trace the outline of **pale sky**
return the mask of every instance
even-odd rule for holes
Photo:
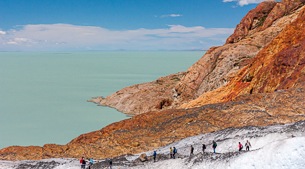
[[[44,0],[40,1],[34,0],[0,0],[0,51],[60,51],[113,50],[199,50],[206,49],[216,45],[222,45],[228,36],[233,33],[235,27],[246,14],[250,10],[264,0],[89,0]]]

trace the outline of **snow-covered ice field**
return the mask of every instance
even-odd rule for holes
[[[190,137],[160,148],[156,150],[159,155],[156,163],[151,160],[143,163],[136,160],[140,154],[125,157],[132,165],[128,165],[118,162],[113,159],[114,169],[122,169],[126,168],[139,169],[212,169],[305,169],[305,121],[292,124],[271,126],[267,127],[257,127],[231,128],[216,132]],[[5,161],[0,161],[0,169],[23,169],[27,168],[32,169],[79,169],[80,165],[78,159],[47,159],[39,161],[19,161],[15,162]],[[243,151],[238,153],[238,142],[245,144],[246,140],[250,141],[252,146],[249,152]],[[175,146],[178,150],[178,154],[176,159],[169,159],[163,157],[169,157],[169,148]],[[214,140],[218,143],[216,154],[214,154],[210,143]],[[189,157],[191,144],[195,147],[194,155]],[[207,145],[206,153],[202,153],[201,147],[203,143]],[[103,166],[97,164],[91,168],[107,168],[107,165]],[[152,151],[145,152],[148,156],[152,156]]]

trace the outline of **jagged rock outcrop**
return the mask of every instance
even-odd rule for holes
[[[98,158],[112,157],[130,153],[131,154],[150,150],[194,135],[216,131],[231,127],[256,126],[263,126],[282,123],[288,123],[305,120],[305,12],[305,7],[299,7],[304,1],[284,1],[274,5],[266,20],[271,12],[277,9],[278,4],[298,4],[284,9],[289,9],[293,11],[285,11],[285,15],[273,21],[272,25],[264,29],[260,27],[255,28],[261,30],[250,30],[244,38],[237,38],[238,42],[228,43],[221,47],[212,48],[185,73],[176,74],[161,78],[154,82],[128,87],[104,99],[96,100],[106,105],[124,109],[129,113],[137,114],[142,113],[129,119],[114,123],[100,130],[81,135],[65,145],[59,145],[49,144],[42,147],[10,147],[0,150],[0,159],[9,160],[34,159],[58,157],[71,157],[78,158],[82,156]],[[171,107],[176,107],[176,109],[163,110]],[[150,110],[158,110],[158,111],[143,113]]]
[[[227,39],[226,43],[234,43],[238,42],[243,39],[248,35],[251,30],[255,30],[257,31],[259,30],[255,28],[262,26],[267,17],[271,10],[275,7],[277,3],[273,1],[265,1],[260,4],[254,9],[249,12],[242,20],[237,26],[233,34]]]
[[[281,17],[285,16],[283,15],[288,15],[293,11],[297,9],[305,4],[305,0],[282,0],[282,3],[277,3],[270,13],[268,15],[264,21],[262,28],[262,29],[266,29],[266,28],[271,26],[273,22]]]
[[[211,52],[207,52],[198,62],[188,69],[188,73],[184,76],[176,87],[176,91],[178,91],[180,97],[181,103],[186,103],[189,101],[197,98],[203,94],[219,88],[229,83],[237,74],[243,68],[251,63],[253,58],[270,43],[273,39],[277,37],[279,33],[293,22],[294,22],[297,17],[301,18],[303,16],[298,16],[300,11],[304,9],[304,7],[302,7],[290,14],[282,17],[273,22],[273,25],[263,30],[260,26],[253,30],[249,30],[245,31],[246,36],[242,38],[236,32],[229,38],[238,39],[238,42],[232,44],[228,43],[223,46],[211,49]],[[254,19],[253,15],[247,15],[246,18],[250,16],[253,25]],[[256,9],[251,11],[250,13],[259,9],[263,5],[259,5]],[[247,25],[243,23],[244,19],[237,27],[240,25]],[[274,3],[270,2],[264,2],[263,4]],[[284,2],[276,4],[286,4]]]
[[[299,86],[305,81],[305,21],[305,8],[303,8],[296,20],[288,26],[267,46],[253,59],[253,62],[242,69],[236,77],[227,85],[210,92],[205,93],[193,101],[182,106],[183,108],[198,106],[208,104],[228,101],[233,99],[240,95],[256,93],[270,93],[279,90],[288,89],[292,87]]]
[[[250,11],[237,27],[234,33],[228,39],[226,44],[220,47],[214,47],[207,51],[205,55],[187,70],[186,72],[161,78],[156,81],[127,87],[105,98],[100,97],[92,100],[92,101],[101,105],[108,106],[115,108],[122,112],[132,115],[144,113],[150,111],[158,111],[172,108],[176,108],[185,103],[197,98],[204,93],[211,91],[228,84],[237,73],[240,70],[250,63],[252,58],[274,39],[283,29],[297,18],[300,8],[304,3],[298,0],[292,1],[284,1],[279,3],[268,1],[261,3],[254,9]]]
[[[278,19],[286,15],[289,15],[297,9],[304,5],[305,1],[305,0],[282,0],[281,4],[274,1],[267,1],[263,2],[260,4],[254,9],[249,12],[242,20],[237,26],[233,34],[227,39],[226,43],[234,43],[238,42],[243,39],[250,34],[253,34],[259,31],[265,30],[265,29],[269,27]]]

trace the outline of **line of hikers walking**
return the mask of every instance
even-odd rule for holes
[[[213,152],[213,153],[217,153],[216,152],[217,143],[213,140],[212,144]],[[247,140],[245,144],[246,150],[247,151],[249,151],[251,146],[251,143]],[[243,146],[240,141],[238,144],[238,149],[240,152],[243,148]],[[204,154],[206,147],[206,145],[204,144],[202,144],[202,151]],[[191,146],[191,154],[193,154],[193,146]]]
[[[170,154],[169,152],[170,156],[171,159],[175,159],[177,152],[177,148],[175,147],[170,147]],[[217,144],[216,141],[213,140],[212,143],[213,153],[216,153]],[[245,144],[246,150],[247,151],[249,151],[251,146],[251,143],[247,140]],[[238,144],[238,150],[242,152],[243,146],[240,141]],[[190,150],[190,156],[194,155],[194,149],[193,145],[191,145]],[[156,162],[157,153],[156,150],[154,150],[153,155],[154,162]],[[207,148],[205,144],[202,144],[202,152],[204,153],[206,149]]]
[[[216,153],[216,151],[217,143],[213,140],[212,144],[213,152]],[[206,149],[206,145],[204,144],[202,144],[202,152],[204,153]],[[190,155],[194,155],[193,154],[194,149],[192,145],[191,146],[191,151]]]
[[[81,169],[85,169],[87,161],[89,162],[88,169],[90,169],[94,162],[95,161],[91,158],[86,161],[83,156],[80,160],[81,168]],[[177,148],[175,147],[170,147],[170,158],[175,160],[177,152]],[[217,144],[216,141],[213,140],[212,144],[213,152],[214,153],[216,153]],[[251,146],[251,143],[247,140],[245,144],[246,150],[247,151],[249,151]],[[193,154],[194,156],[194,149],[193,145],[191,145],[190,150],[190,158]],[[240,141],[238,144],[238,150],[242,152],[243,146]],[[157,153],[155,149],[153,153],[153,159],[155,163],[156,161]],[[207,148],[205,144],[202,144],[202,152],[204,153],[206,149]],[[109,160],[109,168],[111,169],[112,167],[112,160]]]

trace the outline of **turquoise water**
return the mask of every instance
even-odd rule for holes
[[[92,97],[97,96],[106,96],[111,94],[124,87],[139,83],[151,81],[159,77],[185,70],[199,59],[203,55],[203,51],[187,51],[171,52],[85,52],[65,53],[29,52],[0,52],[0,148],[13,145],[42,145],[48,143],[65,144],[80,134],[100,129],[108,124],[128,118],[127,116],[113,109],[102,107],[86,101]]]

